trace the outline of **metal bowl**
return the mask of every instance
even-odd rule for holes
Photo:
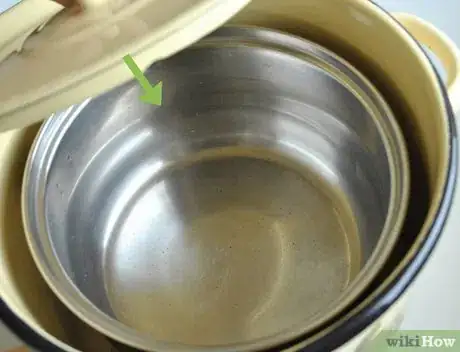
[[[146,74],[151,81],[164,81],[164,104],[160,108],[140,102],[141,90],[134,81],[54,115],[42,126],[28,159],[23,182],[23,215],[29,246],[39,269],[54,292],[79,318],[114,339],[137,348],[166,351],[219,349],[223,351],[248,350],[270,346],[300,334],[328,320],[353,301],[382,267],[398,236],[406,211],[409,188],[408,159],[402,136],[388,106],[367,79],[337,55],[306,40],[275,31],[252,27],[224,27],[183,52],[152,66]]]

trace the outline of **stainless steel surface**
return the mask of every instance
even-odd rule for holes
[[[393,246],[405,214],[409,186],[406,150],[390,110],[369,82],[344,61],[320,47],[302,39],[263,29],[225,27],[191,48],[150,68],[148,78],[164,81],[164,107],[158,108],[139,102],[140,87],[132,82],[54,116],[42,127],[26,167],[23,192],[24,219],[32,252],[41,272],[57,295],[80,317],[114,339],[149,350],[203,349],[218,345],[228,352],[266,346],[304,332],[336,314],[361,292],[383,264]]]

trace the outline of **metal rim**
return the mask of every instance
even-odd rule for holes
[[[59,146],[61,139],[78,115],[85,103],[72,107],[48,120],[41,128],[29,155],[25,170],[22,194],[23,218],[27,241],[37,266],[48,285],[66,306],[82,320],[107,336],[137,348],[152,350],[155,345],[166,350],[179,350],[198,351],[218,349],[224,351],[264,349],[310,332],[334,318],[356,299],[372,280],[374,276],[383,265],[395,244],[405,217],[409,194],[408,155],[404,145],[402,133],[388,106],[373,85],[349,63],[332,52],[305,39],[270,29],[251,29],[248,36],[248,27],[227,27],[196,45],[210,45],[217,48],[222,40],[225,46],[231,42],[248,44],[252,39],[256,45],[305,56],[305,61],[311,55],[311,61],[318,61],[318,66],[338,78],[347,76],[346,84],[350,86],[350,92],[361,91],[360,97],[365,98],[379,110],[382,117],[371,116],[386,145],[392,176],[392,186],[389,210],[385,224],[377,245],[369,259],[345,292],[334,300],[327,312],[312,323],[300,324],[289,329],[257,340],[228,345],[210,346],[192,346],[156,340],[140,333],[109,317],[98,309],[82,295],[68,277],[56,257],[44,223],[42,196],[47,183],[47,171],[53,160],[55,151]],[[274,33],[281,38],[272,39]],[[383,136],[392,136],[387,141]]]

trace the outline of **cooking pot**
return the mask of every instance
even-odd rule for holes
[[[55,115],[44,124],[37,137],[24,173],[23,214],[28,242],[40,271],[59,298],[84,321],[112,338],[144,350],[250,350],[266,348],[317,327],[348,306],[381,269],[401,231],[409,192],[407,155],[402,136],[390,109],[369,82],[348,64],[321,46],[279,31],[250,27],[225,26],[178,54],[151,67],[145,76],[166,82],[161,108],[142,103],[138,86],[132,82]]]
[[[255,0],[229,22],[240,24],[250,24],[282,30],[311,39],[335,51],[359,68],[379,88],[395,113],[405,136],[409,151],[412,175],[411,183],[413,191],[403,233],[381,274],[351,309],[332,323],[279,345],[273,346],[273,350],[287,349],[332,350],[346,343],[344,347],[353,350],[363,339],[372,337],[379,329],[395,324],[404,294],[428,258],[444,226],[452,202],[457,168],[457,139],[453,116],[447,93],[419,44],[394,18],[371,2],[359,1],[289,1],[283,2]],[[26,270],[23,280],[37,274],[32,266],[28,268],[22,265],[27,263],[28,257],[13,261],[10,250],[9,256],[2,252],[2,283],[2,301],[1,310],[3,319],[21,337],[34,347],[46,350],[57,348],[70,350],[84,339],[71,342],[56,329],[36,320],[34,310],[55,299],[36,277],[34,297],[24,299],[30,290],[19,284],[17,270]],[[2,213],[2,241],[20,238],[7,224],[16,229],[20,221],[15,221],[12,202],[6,202],[7,191],[19,203],[19,187],[9,184],[23,164],[28,148],[27,138],[35,133],[27,130],[14,130],[1,135],[5,146],[2,152]],[[410,16],[396,15],[418,39],[429,45],[445,63],[451,100],[456,109],[458,105],[458,51],[448,39],[429,25]],[[53,317],[60,326],[65,326],[62,321],[74,318],[65,311]],[[390,59],[388,54],[397,51],[397,59]],[[88,335],[101,336],[92,331]],[[33,300],[40,296],[40,303]]]

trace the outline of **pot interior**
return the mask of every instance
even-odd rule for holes
[[[278,32],[244,27],[225,27],[193,47],[149,68],[147,77],[165,82],[161,109],[141,102],[139,87],[134,81],[56,115],[44,125],[31,156],[24,181],[24,211],[31,245],[42,269],[66,304],[88,319],[88,323],[117,335],[115,328],[128,328],[146,340],[144,349],[160,340],[190,346],[218,346],[247,343],[269,338],[286,340],[285,333],[295,335],[332,316],[350,302],[359,291],[369,282],[386,258],[398,234],[408,191],[406,153],[390,111],[370,85],[347,65],[316,45]],[[72,295],[76,286],[95,305],[90,307]],[[104,326],[100,311],[113,320]],[[61,262],[53,264],[54,252]],[[59,274],[62,264],[66,275]],[[39,226],[43,221],[46,231]]]

